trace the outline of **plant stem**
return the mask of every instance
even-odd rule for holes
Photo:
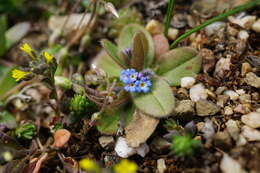
[[[179,37],[172,43],[170,47],[171,49],[176,47],[178,43],[189,36],[193,33],[198,31],[211,24],[215,22],[223,19],[229,16],[239,12],[244,11],[257,5],[260,3],[260,0],[252,0],[245,4],[232,9],[209,20],[194,28],[188,31]]]
[[[164,33],[166,37],[168,36],[168,32],[170,25],[173,15],[173,11],[175,2],[175,0],[169,0],[169,2],[167,10],[167,15],[165,20]]]

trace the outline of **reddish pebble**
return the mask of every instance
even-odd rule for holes
[[[153,38],[155,46],[155,52],[156,58],[157,60],[161,57],[160,56],[169,51],[169,44],[167,38],[162,34],[157,34],[159,35],[155,35]]]
[[[54,142],[53,146],[59,148],[63,147],[69,140],[71,135],[71,134],[68,130],[64,129],[60,129],[56,131],[54,135]]]

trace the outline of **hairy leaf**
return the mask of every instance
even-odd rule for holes
[[[142,32],[137,32],[134,36],[133,41],[132,56],[131,63],[131,67],[139,71],[141,71],[143,69],[144,65],[144,61],[146,56],[147,56],[148,52],[148,40],[146,38],[144,33]]]
[[[122,107],[118,109],[110,110],[106,110],[101,116],[97,123],[97,128],[102,134],[111,135],[116,134],[117,131],[119,126],[118,125],[120,120],[123,115],[125,119],[125,124],[127,125],[132,118],[133,113],[135,109],[133,106],[131,107],[127,107],[129,108]]]
[[[171,86],[176,86],[180,85],[180,81],[182,77],[193,76],[194,76],[200,71],[201,67],[202,59],[201,57],[195,49],[187,47],[180,47],[182,48],[177,48],[170,51],[161,56],[160,60],[158,62],[158,68],[157,73],[163,77],[169,82]]]
[[[152,82],[152,87],[150,92],[149,93],[141,94],[133,94],[133,99],[135,104],[138,109],[145,113],[154,117],[159,118],[165,117],[171,114],[175,106],[175,99],[172,91],[171,88],[168,83],[164,80],[160,78],[157,79],[153,81]]]
[[[153,40],[151,36],[148,31],[144,30],[146,29],[140,25],[136,24],[130,24],[126,26],[125,26],[120,33],[118,41],[118,45],[119,51],[121,51],[132,46],[132,40],[135,34],[139,31],[143,32],[148,42],[148,47],[147,54],[145,58],[144,67],[146,68],[150,66],[153,62],[155,53],[155,50]]]
[[[2,66],[0,66],[0,89],[1,87],[0,92],[0,100],[2,100],[5,93],[12,88],[17,84],[14,78],[12,78],[11,72],[13,69],[13,68]]]
[[[111,58],[120,66],[122,67],[126,67],[125,63],[126,64],[127,63],[123,62],[123,61],[118,55],[118,48],[111,42],[109,40],[103,39],[101,42],[101,43],[103,47]]]

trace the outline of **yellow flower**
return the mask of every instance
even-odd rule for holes
[[[138,166],[136,165],[137,164],[126,159],[123,160],[121,160],[120,163],[116,164],[114,167],[115,172],[118,173],[136,173],[136,172],[138,168]]]
[[[29,46],[30,45],[26,43],[24,44],[20,47],[20,49],[28,54],[31,58],[35,58],[32,52],[33,52],[32,48]]]
[[[15,69],[12,71],[12,76],[15,80],[16,78],[16,81],[18,81],[22,79],[27,75],[31,73],[32,72],[26,72],[21,70]]]
[[[45,58],[47,63],[52,62],[54,57],[47,52],[45,50],[44,55]]]
[[[79,162],[80,167],[86,171],[100,172],[99,169],[98,165],[93,161],[87,158],[83,159]]]

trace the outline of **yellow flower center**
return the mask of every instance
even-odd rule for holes
[[[130,161],[126,159],[122,160],[121,160],[119,164],[118,162],[118,164],[114,166],[114,169],[116,173],[136,173],[137,169],[138,169],[137,165],[133,162]]]
[[[80,167],[85,170],[88,171],[94,171],[95,172],[99,170],[99,168],[95,162],[87,158],[83,159],[79,162]]]

